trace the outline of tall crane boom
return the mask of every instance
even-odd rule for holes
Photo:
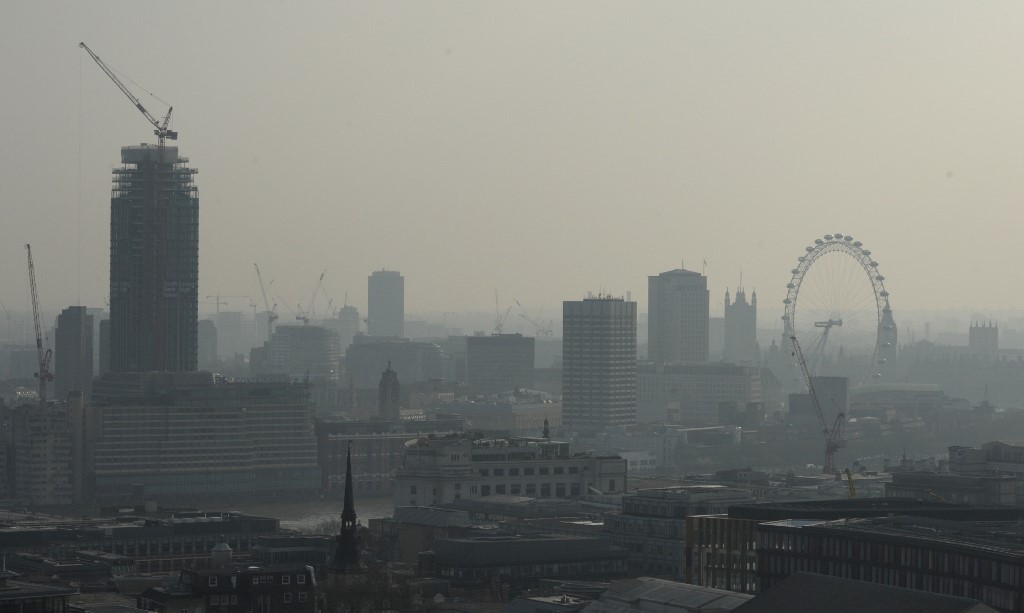
[[[268,338],[273,332],[273,323],[278,317],[275,311],[277,306],[276,303],[271,308],[268,298],[265,287],[258,264],[254,263],[254,265],[261,291],[263,301],[266,311],[268,319]]]
[[[79,47],[83,48],[95,62],[129,99],[134,105],[155,128],[154,133],[158,138],[160,146],[164,146],[165,139],[176,140],[178,135],[176,131],[168,129],[173,107],[169,108],[161,124],[143,105],[139,99],[121,82],[113,72],[84,42],[80,42]]]
[[[844,413],[840,412],[830,428],[825,420],[805,359],[798,341],[795,336],[789,337],[793,346],[793,353],[801,370],[821,429],[825,440],[825,461],[822,474],[836,475],[835,458],[838,450],[844,446],[845,442],[842,438],[842,428],[844,421]]]
[[[38,394],[41,405],[45,405],[46,399],[47,382],[54,380],[49,368],[52,357],[52,350],[44,346],[42,326],[35,272],[30,243],[26,244],[27,258],[31,298],[38,359],[38,372],[34,374],[38,379]]]

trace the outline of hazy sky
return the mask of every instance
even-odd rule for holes
[[[32,242],[42,298],[50,309],[78,302],[101,307],[107,292],[110,177],[121,146],[154,140],[150,126],[80,48],[81,39],[108,63],[174,105],[180,151],[199,169],[201,296],[258,293],[252,264],[258,261],[274,292],[292,304],[306,299],[322,269],[329,294],[365,310],[367,274],[378,267],[399,268],[405,276],[407,312],[491,308],[494,289],[535,309],[598,290],[632,294],[646,311],[646,276],[680,265],[699,270],[706,258],[715,311],[726,286],[735,286],[742,267],[746,287],[758,289],[762,319],[776,318],[795,259],[814,238],[839,231],[863,241],[880,261],[895,309],[1024,307],[1016,233],[1024,191],[1024,70],[1024,2],[728,2],[471,2],[3,2],[0,6],[0,202],[0,301],[21,310],[28,304],[23,243]],[[155,116],[166,108],[137,89]]]

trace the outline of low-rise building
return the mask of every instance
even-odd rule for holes
[[[885,484],[885,497],[924,499],[931,498],[952,503],[990,505],[1017,505],[1018,491],[1022,485],[1021,478],[1010,475],[986,474],[963,474],[920,472],[895,472],[891,474],[892,481]]]
[[[435,540],[431,551],[420,554],[420,576],[431,576],[448,580],[455,586],[486,586],[495,580],[520,588],[529,587],[539,578],[597,580],[622,577],[627,573],[627,550],[612,545],[607,538],[548,534],[473,536]]]
[[[808,572],[976,600],[1002,611],[1024,611],[1024,540],[1019,529],[1019,522],[953,521],[906,516],[888,517],[843,519],[832,521],[810,520],[784,520],[760,524],[757,528],[758,572],[761,590],[770,590],[795,572]]]
[[[507,494],[546,498],[580,498],[595,495],[620,495],[626,487],[626,462],[618,456],[599,456],[586,452],[574,451],[569,443],[538,438],[478,439],[467,433],[442,437],[422,437],[406,442],[402,465],[395,473],[395,506],[436,506],[464,498],[484,497],[493,494]]]
[[[66,613],[69,609],[69,597],[77,592],[75,589],[13,580],[14,573],[4,570],[0,574],[0,611],[21,612],[41,612]]]
[[[227,613],[246,613],[252,611],[295,613],[314,613],[317,609],[317,586],[314,573],[310,567],[284,564],[264,566],[230,565],[215,569],[182,571],[178,582],[170,586],[149,589],[138,597],[138,606],[143,609],[165,613],[176,613],[182,610],[216,611]]]
[[[750,491],[707,484],[707,486],[683,486],[643,489],[622,498],[622,511],[605,515],[605,529],[613,543],[630,551],[630,574],[635,575],[661,576],[680,579],[684,576],[686,516],[725,512],[731,505],[754,502]]]

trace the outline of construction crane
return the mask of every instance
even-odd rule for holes
[[[535,327],[535,337],[549,337],[553,336],[552,326],[550,324],[546,325],[542,322],[530,317],[526,314],[526,310],[517,299],[515,303],[522,312],[520,313],[520,317]],[[538,313],[538,318],[543,311],[543,306]]]
[[[162,122],[158,121],[143,105],[139,99],[123,84],[113,72],[84,42],[80,42],[79,46],[84,49],[102,70],[129,99],[134,105],[155,128],[154,133],[158,138],[159,147],[163,147],[166,140],[177,140],[178,133],[168,128],[172,113],[174,107],[170,106]]]
[[[804,377],[812,403],[814,409],[825,440],[825,461],[822,474],[836,475],[835,459],[838,450],[844,446],[845,442],[842,438],[842,428],[844,421],[844,412],[839,412],[831,428],[826,423],[802,350],[796,337],[791,335],[790,339],[793,346],[793,354],[796,359]]]
[[[214,299],[216,307],[216,314],[219,315],[219,309],[221,305],[225,305],[225,306],[229,303],[220,299],[225,298],[244,298],[251,299],[250,295],[224,295],[218,294],[216,295],[212,295],[206,296],[206,300]]]
[[[44,347],[44,341],[34,265],[30,244],[26,244],[27,258],[34,326],[38,359],[38,372],[34,373],[38,380],[38,395],[41,406],[46,404],[46,397],[47,383],[53,380],[53,375],[50,371],[50,364],[52,357],[52,350],[48,347]]]
[[[321,274],[315,287],[308,308],[304,310],[302,309],[301,305],[297,305],[298,312],[295,316],[297,320],[302,321],[303,325],[308,325],[310,319],[314,313],[315,301],[322,287],[324,277],[326,273],[326,268]]]
[[[497,290],[495,290],[495,313],[496,315],[494,331],[495,334],[502,334],[504,324],[512,307],[511,303],[502,315],[499,304],[499,295]]]
[[[278,317],[276,311],[277,303],[271,306],[268,299],[265,287],[258,264],[254,263],[255,269],[259,283],[263,301],[266,311],[268,319],[268,337],[272,335],[273,331],[273,323]]]
[[[848,482],[849,498],[856,498],[857,494],[855,485],[853,475],[850,469],[846,467],[845,472]]]

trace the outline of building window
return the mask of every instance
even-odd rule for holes
[[[523,474],[526,476],[530,476],[534,475],[534,468],[532,467],[526,467],[528,468],[524,468],[524,470]]]
[[[614,479],[610,479],[609,482],[608,491],[610,492],[614,492],[616,488],[616,483]]]
[[[536,484],[532,483],[528,483],[526,486],[525,492],[527,496],[532,496],[536,495]]]
[[[570,492],[571,496],[576,497],[580,496],[581,492],[581,488],[579,483],[572,483],[570,488]]]
[[[259,577],[257,576],[253,576],[252,580],[252,584],[254,585],[258,585],[259,583]]]
[[[554,474],[559,475],[564,474],[564,467],[560,466],[556,466],[558,467],[554,467]]]
[[[476,494],[478,490],[476,485],[471,485],[469,489],[471,494]]]
[[[301,602],[306,602],[307,598],[307,593],[305,592],[301,592],[299,593],[298,594],[298,602],[303,603]]]
[[[490,486],[488,485],[482,485],[481,488],[481,494],[482,496],[486,496],[490,495]]]
[[[217,577],[213,576],[209,577],[208,578],[208,586],[211,587],[215,587],[218,585],[218,581]]]
[[[510,468],[508,472],[509,476],[518,476],[519,474],[519,468]]]
[[[505,494],[505,485],[503,484],[499,484],[495,486],[495,493],[498,494]]]
[[[563,498],[566,494],[566,489],[564,483],[558,483],[556,486],[556,497]]]
[[[301,585],[306,583],[306,576],[302,574],[296,576],[296,583]]]
[[[504,476],[504,469],[500,468],[495,468],[493,472],[494,476]]]
[[[521,492],[521,485],[517,483],[515,484],[511,484],[510,489],[510,493],[513,495],[519,495]]]
[[[539,475],[548,475],[549,473],[549,468],[547,467],[540,467],[539,470]]]
[[[291,603],[293,598],[293,596],[291,592],[285,592],[283,595],[283,602],[286,603]]]
[[[570,466],[568,469],[569,474],[578,474],[579,470],[579,467],[575,466]]]
[[[209,599],[211,605],[213,606],[220,605],[220,596],[218,595],[211,595]]]
[[[232,594],[230,597],[230,605],[237,605],[238,603],[238,598],[237,594]]]
[[[416,495],[417,493],[417,486],[413,485],[411,486],[410,487],[410,494],[412,495]]]
[[[549,483],[541,483],[541,497],[550,497],[551,493],[551,487]]]
[[[290,575],[282,575],[281,578],[281,584],[283,585],[287,585],[291,583],[291,579]]]
[[[457,491],[461,491],[461,483],[455,483],[454,486],[454,490]]]

